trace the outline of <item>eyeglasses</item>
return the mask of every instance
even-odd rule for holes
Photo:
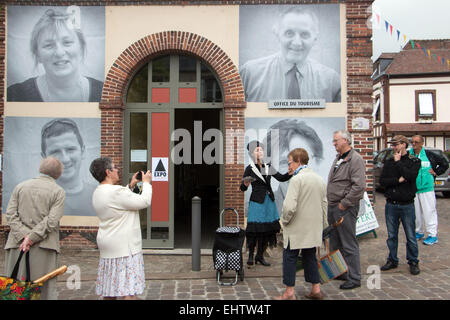
[[[421,144],[421,142],[419,141],[413,141],[410,143],[415,144]]]

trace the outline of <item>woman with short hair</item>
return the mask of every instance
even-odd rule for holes
[[[120,181],[118,169],[110,158],[97,158],[90,164],[90,172],[100,184],[94,192],[92,200],[94,208],[100,221],[97,236],[97,243],[100,253],[100,258],[96,284],[96,293],[109,300],[121,297],[125,299],[136,299],[136,295],[142,294],[145,286],[145,278],[139,210],[149,207],[151,203],[152,191],[151,181],[152,176],[150,171],[142,172],[142,192],[138,194],[131,191],[138,182],[137,177],[138,171],[134,174],[129,185],[125,187],[116,184]]]

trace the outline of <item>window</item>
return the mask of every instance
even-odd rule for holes
[[[174,104],[199,103],[223,103],[222,92],[216,74],[203,62],[191,56],[175,55],[166,55],[168,56],[157,57],[138,70],[130,82],[126,99],[127,103],[141,103],[166,104],[170,103]]]
[[[416,122],[422,119],[431,120],[436,120],[436,90],[418,90],[415,92],[416,98]]]
[[[376,100],[375,106],[373,107],[373,111],[372,115],[374,120],[379,122],[380,120],[381,122],[380,109],[380,97],[378,96]]]

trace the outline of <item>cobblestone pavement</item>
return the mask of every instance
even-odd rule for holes
[[[400,262],[398,269],[380,273],[378,288],[372,268],[377,269],[385,263],[388,252],[386,244],[387,233],[384,216],[384,206],[385,202],[383,194],[377,193],[374,208],[380,227],[376,229],[377,237],[371,232],[359,238],[362,276],[361,287],[347,291],[338,289],[341,281],[335,280],[320,286],[327,300],[407,300],[450,299],[450,226],[450,199],[443,198],[441,194],[437,193],[437,202],[439,218],[439,243],[429,247],[419,242],[419,254],[421,273],[416,276],[410,275],[406,259],[405,235],[401,227],[399,233],[399,247],[398,251]],[[268,267],[257,265],[250,269],[245,268],[245,278],[234,286],[221,286],[217,284],[211,255],[202,255],[201,260],[201,271],[192,271],[191,255],[162,255],[148,254],[144,255],[146,278],[146,289],[139,298],[149,300],[267,300],[282,293],[284,289],[282,282],[282,248],[278,247],[271,251],[267,259],[272,265]],[[75,273],[58,276],[59,300],[96,300],[100,299],[95,293],[95,281],[99,256],[97,250],[85,250],[81,251],[63,250],[60,256],[60,265],[74,266],[80,270],[81,280],[80,288],[71,289],[71,278]],[[303,271],[297,273],[296,292],[298,299],[307,299],[303,296],[310,291],[310,285],[304,282]],[[224,280],[230,280],[235,276],[233,271],[224,274]],[[0,270],[4,270],[4,250],[0,256]],[[248,254],[244,254],[245,262]]]

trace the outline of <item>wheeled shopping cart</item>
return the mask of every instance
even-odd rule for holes
[[[245,231],[239,227],[239,216],[237,211],[233,208],[224,208],[220,214],[220,227],[216,229],[213,250],[213,261],[216,272],[216,278],[219,285],[226,285],[230,286],[235,285],[238,281],[238,276],[242,282],[244,279],[244,273],[242,253],[242,249],[245,236]],[[226,211],[233,211],[237,217],[237,226],[224,226],[224,215]],[[224,272],[235,271],[235,277],[234,282],[224,282],[220,279]]]

